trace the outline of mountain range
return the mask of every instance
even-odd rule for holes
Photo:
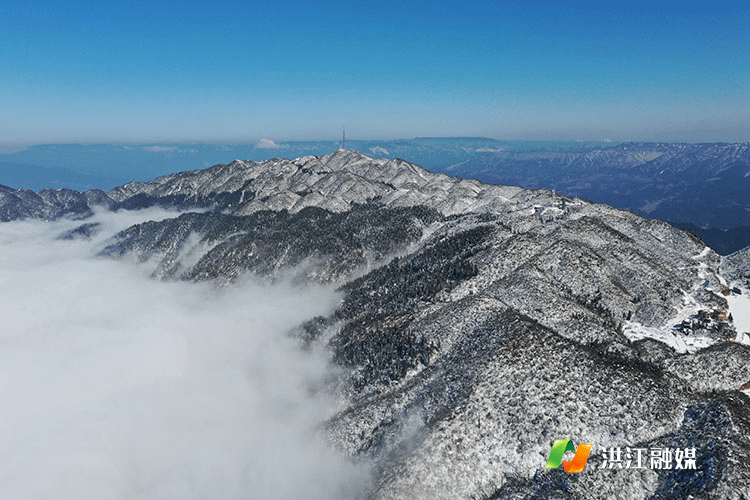
[[[344,401],[344,408],[322,426],[330,444],[351,459],[374,463],[374,476],[365,496],[372,499],[638,498],[747,498],[750,494],[750,401],[745,390],[750,379],[750,325],[726,318],[747,308],[749,256],[747,249],[723,258],[694,235],[661,221],[551,191],[490,184],[434,173],[400,159],[374,158],[342,149],[323,156],[234,162],[123,185],[109,191],[53,189],[36,192],[0,187],[0,219],[78,217],[82,224],[61,238],[86,238],[100,229],[85,219],[96,209],[123,210],[159,205],[182,210],[179,217],[136,224],[111,238],[101,255],[153,262],[155,279],[230,282],[247,272],[266,279],[329,284],[341,291],[343,299],[332,315],[310,319],[293,332],[302,344],[325,346],[336,369],[328,387]],[[696,468],[601,468],[608,449],[696,449]],[[544,467],[555,439],[594,444],[586,469],[579,474]],[[653,152],[621,167],[628,172],[650,172],[652,162],[668,154],[651,145]],[[717,174],[742,180],[739,160]],[[632,156],[616,149],[605,154],[614,164]],[[690,176],[690,170],[667,171],[675,181]]]
[[[631,211],[645,217],[661,219],[694,233],[720,254],[725,255],[750,245],[750,209],[746,194],[750,189],[750,147],[748,143],[724,144],[719,143],[701,144],[508,141],[484,138],[461,137],[457,138],[423,138],[383,141],[348,141],[349,147],[367,154],[393,159],[401,158],[432,171],[488,183],[554,190],[569,197],[579,197]],[[47,188],[106,189],[134,180],[145,180],[180,170],[209,167],[219,159],[249,158],[260,161],[283,155],[289,157],[329,154],[341,145],[335,141],[279,142],[264,139],[254,144],[142,144],[38,145],[19,151],[0,154],[0,184],[39,191]]]
[[[750,245],[750,205],[747,195],[750,190],[750,144],[719,144],[624,143],[606,148],[582,149],[572,151],[486,152],[443,169],[446,173],[479,179],[485,182],[518,185],[523,187],[553,189],[563,194],[585,198],[635,212],[643,216],[665,220],[699,235],[716,251],[727,254]]]

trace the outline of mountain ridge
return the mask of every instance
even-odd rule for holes
[[[330,442],[350,459],[371,461],[375,470],[367,499],[427,498],[448,499],[547,497],[576,498],[701,496],[707,498],[739,498],[750,489],[750,426],[747,395],[738,389],[750,379],[750,333],[719,317],[733,308],[723,293],[729,287],[744,287],[731,273],[747,260],[744,254],[731,261],[721,258],[696,237],[657,220],[643,218],[632,213],[539,190],[490,185],[434,174],[401,160],[373,159],[358,153],[340,151],[321,157],[231,163],[122,186],[100,198],[112,208],[166,205],[187,211],[178,217],[133,225],[109,240],[101,255],[149,262],[156,279],[227,282],[249,273],[267,280],[289,279],[335,285],[343,299],[332,315],[310,319],[294,332],[303,344],[324,346],[335,369],[330,383],[346,407],[323,426]],[[612,447],[697,447],[697,470],[599,470],[602,450]],[[584,474],[543,469],[552,442],[559,437],[596,445]],[[87,194],[64,192],[38,198],[61,211],[68,205],[79,218],[86,215],[74,201]],[[88,228],[68,237],[87,237]]]
[[[750,143],[673,144],[669,143],[623,143],[611,147],[584,151],[556,152],[487,152],[448,167],[444,171],[453,175],[475,178],[492,183],[500,182],[524,187],[553,189],[568,196],[577,196],[678,224],[690,224],[693,231],[724,255],[750,245],[750,235],[744,228],[750,224],[750,210],[746,194],[750,189]],[[734,230],[730,238],[718,230]]]
[[[369,154],[395,159],[400,157],[427,167],[431,171],[494,184],[514,185],[529,188],[553,189],[567,196],[587,199],[661,219],[692,231],[723,255],[750,245],[750,209],[746,202],[750,165],[750,143],[665,143],[661,142],[581,143],[505,141],[483,138],[418,138],[398,141],[352,141],[353,147]],[[91,170],[102,164],[122,163],[132,170],[137,166],[140,170],[120,179],[126,180],[183,169],[189,166],[204,168],[211,164],[207,160],[229,155],[258,160],[280,154],[317,155],[334,151],[338,143],[323,142],[278,143],[274,149],[258,148],[253,145],[97,145],[65,145],[37,147],[7,157],[16,162],[65,161],[63,168],[76,169],[75,161]],[[287,194],[284,199],[277,200],[279,206],[291,204],[296,196]],[[12,169],[4,183],[12,185],[17,176]],[[130,202],[133,206],[147,201],[144,195]],[[167,162],[160,168],[154,167],[149,175],[144,167]],[[48,186],[59,185],[60,178],[49,179]]]

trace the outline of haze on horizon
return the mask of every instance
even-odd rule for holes
[[[750,141],[750,7],[732,3],[631,2],[622,6],[585,2],[414,2],[271,2],[179,2],[147,3],[40,0],[27,4],[8,2],[0,7],[0,104],[0,144],[86,142],[256,142],[265,137],[277,141],[337,139],[344,123],[350,136],[365,139],[391,139],[434,136],[479,136],[507,139],[714,141]]]

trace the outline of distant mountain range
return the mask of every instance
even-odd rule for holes
[[[347,141],[347,147],[372,156],[404,159],[433,171],[485,182],[533,188],[553,189],[562,194],[608,204],[648,217],[661,219],[693,232],[721,254],[729,254],[750,244],[750,144],[581,143],[575,142],[503,141],[484,138],[417,138],[406,140],[380,141]],[[202,144],[114,145],[54,145],[36,146],[11,154],[0,155],[0,184],[37,191],[47,188],[106,189],[135,180],[145,181],[171,172],[202,168],[239,158],[260,161],[280,156],[293,157],[329,154],[341,145],[333,141],[289,142],[279,143],[266,140],[253,144],[218,145]]]
[[[447,173],[491,183],[500,183],[532,188],[554,189],[563,194],[584,198],[629,210],[642,215],[672,222],[697,234],[717,251],[725,255],[750,244],[750,143],[736,144],[691,144],[627,143],[591,150],[544,152],[486,152],[443,169]]]
[[[325,155],[337,150],[342,144],[336,141],[293,141],[276,143],[267,139],[255,143],[239,144],[166,143],[156,144],[57,144],[31,146],[20,151],[0,154],[0,184],[37,191],[45,188],[106,189],[136,180],[146,181],[158,176],[180,171],[203,168],[220,163],[228,163],[236,159],[260,161],[277,157],[293,158],[308,155]],[[381,141],[347,140],[347,148],[378,157],[401,158],[431,170],[438,170],[470,158],[477,153],[500,150],[515,151],[561,151],[596,145],[600,147],[605,143],[552,142],[532,141],[501,141],[485,138],[414,138],[416,139]]]
[[[86,238],[100,229],[84,220],[95,206],[124,209],[159,205],[182,209],[180,217],[137,224],[111,238],[101,255],[153,262],[155,279],[228,282],[247,272],[267,279],[334,284],[343,299],[331,316],[312,318],[293,333],[304,343],[324,345],[338,369],[332,384],[346,407],[324,424],[329,441],[350,458],[376,464],[368,499],[650,498],[741,498],[750,488],[750,400],[743,389],[750,380],[750,334],[726,317],[747,293],[748,252],[722,258],[694,236],[661,221],[544,190],[495,185],[433,173],[402,160],[372,158],[353,151],[338,150],[325,156],[235,162],[123,185],[110,191],[45,190],[38,193],[0,188],[0,213],[4,218],[78,216],[82,224],[62,238]],[[607,449],[636,450],[695,450],[696,469],[660,468],[601,468]],[[544,467],[556,438],[595,444],[585,472],[578,475]]]

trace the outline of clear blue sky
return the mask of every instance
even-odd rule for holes
[[[0,143],[20,141],[29,143],[139,141],[229,141],[335,139],[344,123],[351,138],[386,139],[425,136],[484,136],[502,139],[532,138],[561,139],[750,140],[750,9],[745,2],[707,2],[701,7],[689,2],[623,2],[622,8],[600,3],[451,1],[411,2],[292,2],[269,0],[263,2],[39,1],[5,2],[0,7]]]

